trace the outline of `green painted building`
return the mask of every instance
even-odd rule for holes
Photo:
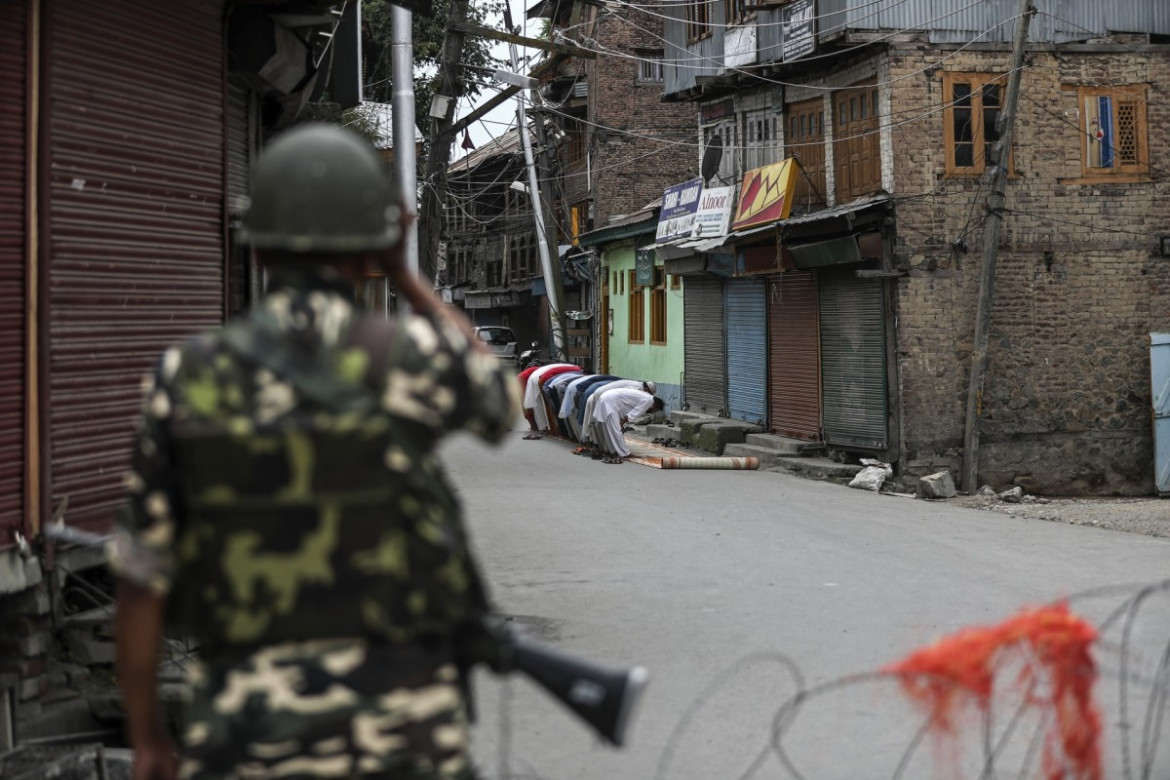
[[[668,411],[679,409],[684,367],[683,277],[666,274],[662,262],[653,250],[643,249],[654,242],[658,208],[656,204],[622,221],[582,236],[581,244],[597,249],[601,258],[599,285],[600,294],[598,338],[599,371],[627,378],[654,381]]]

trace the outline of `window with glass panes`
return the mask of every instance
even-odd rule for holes
[[[1146,87],[1130,86],[1126,87],[1083,87],[1078,90],[1078,105],[1082,134],[1082,171],[1085,176],[1125,174],[1145,174],[1149,171],[1147,144],[1148,138],[1146,119]]]
[[[736,121],[734,117],[730,117],[703,127],[704,152],[715,138],[719,136],[722,147],[722,154],[717,171],[710,182],[710,186],[726,186],[737,183],[736,179],[739,169],[737,165],[738,155],[738,135],[736,131]]]
[[[760,109],[744,113],[744,170],[752,170],[778,161],[779,153],[777,116],[771,109]]]
[[[710,9],[712,4],[711,0],[693,0],[685,5],[685,22],[688,41],[694,42],[711,34],[710,28],[711,16]]]
[[[944,78],[944,126],[946,153],[946,174],[954,176],[982,174],[992,160],[993,146],[1000,138],[996,121],[1003,101],[1007,78],[1006,74],[945,73]]]

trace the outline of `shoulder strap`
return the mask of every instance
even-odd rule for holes
[[[242,357],[268,369],[292,384],[301,395],[334,412],[368,412],[377,405],[375,389],[379,387],[392,356],[400,347],[397,329],[388,321],[361,316],[355,319],[346,340],[349,345],[365,347],[371,357],[364,383],[356,384],[344,381],[327,364],[300,350],[264,316],[253,316],[224,330],[221,335],[226,345]]]

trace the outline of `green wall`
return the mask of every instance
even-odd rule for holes
[[[609,307],[613,312],[613,332],[609,338],[609,373],[628,378],[655,381],[658,394],[666,403],[668,411],[679,408],[680,385],[684,364],[683,279],[679,279],[679,287],[673,290],[674,277],[667,276],[666,298],[667,339],[665,345],[649,343],[651,313],[650,292],[649,288],[636,288],[632,294],[644,296],[644,342],[630,343],[628,337],[629,307],[631,291],[627,274],[635,268],[635,245],[631,240],[604,247],[602,255],[602,268],[609,278]],[[624,281],[615,290],[613,278],[615,270]],[[656,266],[661,267],[661,261],[657,261]]]

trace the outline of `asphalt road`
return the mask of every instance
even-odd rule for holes
[[[498,450],[461,437],[445,445],[445,461],[463,497],[472,533],[498,605],[526,632],[557,647],[609,665],[642,664],[652,676],[625,750],[610,750],[526,680],[477,679],[480,715],[475,752],[484,775],[495,778],[716,779],[741,777],[892,778],[923,720],[889,678],[868,678],[813,694],[784,728],[780,744],[791,766],[768,748],[777,711],[798,689],[788,658],[808,688],[876,670],[930,641],[967,625],[996,623],[1023,608],[1110,585],[1118,588],[1095,596],[1073,597],[1073,609],[1098,624],[1141,587],[1170,577],[1170,541],[1097,528],[1070,526],[870,493],[770,472],[662,471],[634,464],[610,465],[571,455],[569,445],[555,440],[523,441],[518,431]],[[1103,675],[1097,691],[1107,732],[1105,777],[1142,776],[1140,747],[1154,671],[1170,634],[1170,593],[1162,590],[1143,603],[1125,640],[1119,620],[1095,647]],[[1041,776],[1033,736],[1044,724],[1029,713],[1010,729],[1020,698],[1011,685],[1018,666],[1000,676],[987,738],[975,713],[959,720],[959,745],[949,751],[926,745],[912,753],[901,777],[980,777],[985,745],[1011,729],[992,776],[1015,778],[1030,759],[1031,776]],[[1170,778],[1170,711],[1145,741],[1156,746],[1149,777]],[[1124,647],[1128,672],[1138,675],[1121,706],[1119,677]],[[1123,754],[1118,726],[1130,722],[1130,755]]]

